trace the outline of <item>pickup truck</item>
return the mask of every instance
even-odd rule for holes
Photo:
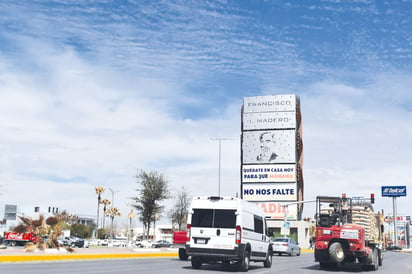
[[[187,255],[186,250],[186,240],[187,234],[186,236],[186,231],[175,231],[173,234],[173,242],[171,247],[176,248],[178,248],[178,253],[180,261],[181,260],[187,260],[189,256]]]

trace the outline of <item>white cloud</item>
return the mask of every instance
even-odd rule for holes
[[[174,190],[184,186],[195,195],[217,194],[218,188],[218,144],[214,137],[234,138],[222,142],[221,194],[234,196],[240,189],[240,110],[243,96],[295,93],[301,97],[303,120],[305,198],[311,199],[320,192],[327,194],[367,195],[371,192],[380,193],[380,185],[406,185],[411,177],[409,143],[411,139],[411,103],[409,70],[404,70],[408,51],[402,50],[402,57],[383,55],[378,47],[363,47],[367,41],[350,30],[337,42],[327,36],[337,29],[343,31],[344,26],[337,16],[332,23],[326,13],[321,15],[322,22],[330,22],[336,29],[312,21],[318,14],[308,13],[305,7],[287,7],[303,14],[301,19],[285,24],[278,17],[267,23],[262,11],[250,12],[240,5],[225,8],[227,3],[209,3],[201,6],[198,13],[184,1],[171,6],[149,7],[129,13],[117,13],[115,8],[110,21],[98,7],[83,7],[81,2],[74,8],[79,12],[69,17],[64,7],[55,7],[53,11],[34,12],[30,6],[20,8],[11,4],[0,4],[11,13],[0,20],[6,31],[1,36],[0,57],[0,189],[2,202],[16,204],[28,210],[40,203],[83,214],[94,215],[97,209],[94,187],[99,185],[116,189],[116,204],[125,212],[136,187],[135,175],[138,169],[155,170],[164,173]],[[377,196],[377,206],[389,213],[391,200]],[[409,215],[406,198],[399,200],[399,212]],[[358,62],[348,65],[345,61],[356,59],[359,54],[365,62],[357,69]],[[312,215],[313,206],[309,204],[304,207],[306,215]],[[352,42],[349,50],[342,49],[340,41],[344,44]],[[162,16],[158,15],[169,10],[176,12]],[[283,7],[273,6],[274,11],[280,12]],[[344,50],[342,56],[335,55],[338,50]],[[12,20],[13,25],[5,25],[6,20]],[[339,12],[339,3],[332,9]],[[378,39],[368,33],[368,39]],[[303,34],[300,26],[307,26]],[[398,49],[406,48],[401,42]],[[104,195],[112,196],[107,190]]]

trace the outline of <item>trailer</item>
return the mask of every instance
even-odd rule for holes
[[[5,232],[4,238],[3,240],[5,245],[16,246],[22,246],[30,242],[34,244],[36,244],[37,240],[37,235],[33,232],[22,233],[10,232]]]

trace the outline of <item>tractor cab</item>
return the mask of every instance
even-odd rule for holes
[[[316,225],[319,227],[330,227],[335,225],[340,226],[346,223],[350,223],[352,220],[351,216],[352,214],[351,210],[352,202],[350,198],[342,197],[338,197],[318,196],[316,202]]]

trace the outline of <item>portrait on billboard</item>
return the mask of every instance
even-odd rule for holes
[[[283,163],[295,163],[296,159],[295,151],[296,143],[296,130],[265,130],[263,131],[244,131],[242,141],[242,164],[256,164]]]

